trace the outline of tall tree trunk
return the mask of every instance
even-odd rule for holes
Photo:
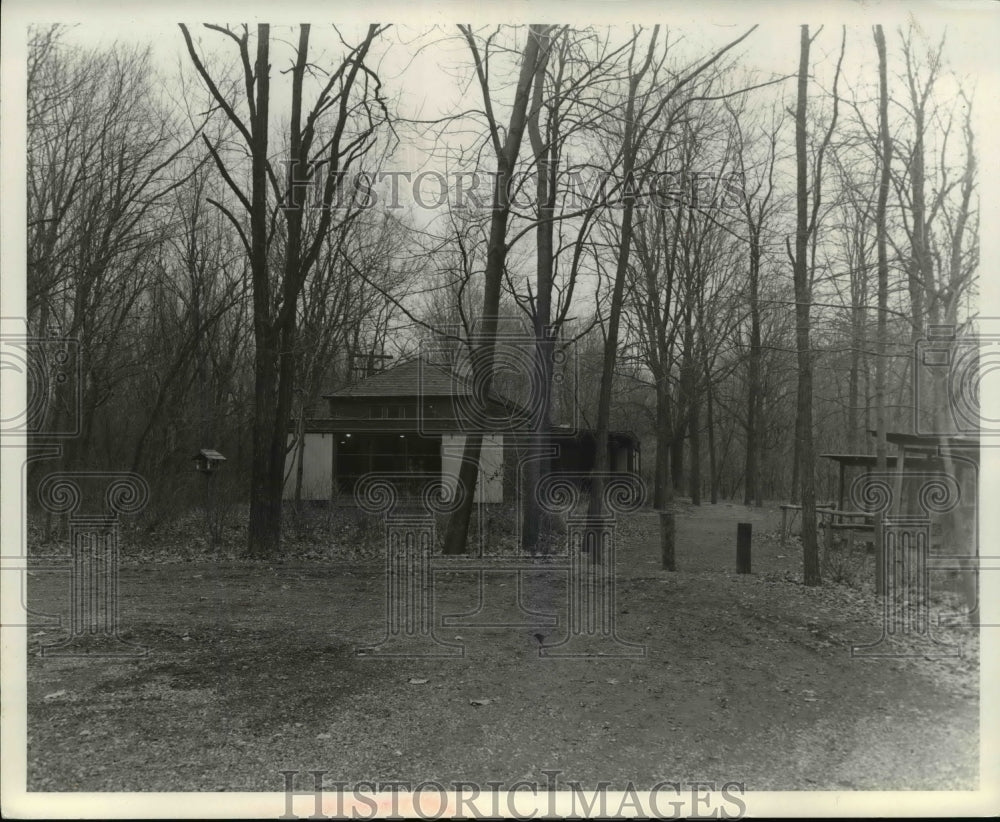
[[[594,476],[591,482],[591,492],[589,513],[593,516],[600,516],[603,512],[603,479],[601,475],[607,472],[609,467],[608,442],[609,438],[611,397],[615,363],[617,358],[619,327],[623,305],[624,287],[633,232],[634,198],[628,196],[623,210],[618,259],[609,310],[608,328],[603,359],[595,441],[595,453]],[[634,174],[634,155],[627,165],[626,175]],[[631,140],[631,126],[626,124],[626,140]]]
[[[254,416],[252,430],[253,453],[252,457],[248,538],[248,553],[252,556],[265,557],[277,553],[280,541],[280,493],[276,502],[273,494],[272,441],[275,423],[278,357],[278,336],[270,324],[271,310],[271,292],[267,245],[268,188],[267,165],[269,114],[269,26],[261,23],[258,27],[255,72],[256,99],[255,112],[251,119],[251,198],[250,221],[251,246],[250,267],[253,284],[255,364]]]
[[[927,309],[926,302],[931,299],[932,292],[926,289],[929,280],[933,290],[933,278],[929,270],[931,266],[927,246],[927,225],[925,192],[924,113],[922,102],[913,94],[915,139],[910,166],[912,226],[911,255],[907,268],[908,286],[911,302],[911,342],[915,344],[923,335],[924,320]]]
[[[810,41],[808,26],[804,24],[801,29],[796,122],[797,208],[795,254],[793,270],[796,304],[796,337],[798,372],[797,413],[797,439],[799,446],[799,478],[800,486],[804,583],[810,587],[821,583],[816,528],[814,454],[812,408],[812,354],[810,348],[810,326],[811,288],[807,259],[809,234],[808,230],[807,110]]]
[[[533,100],[527,126],[529,137],[538,167],[536,190],[539,222],[536,228],[536,296],[533,318],[534,352],[534,367],[530,389],[530,412],[532,416],[532,447],[546,449],[551,441],[551,410],[554,346],[553,331],[550,327],[554,260],[554,239],[558,149],[550,120],[545,140],[540,127],[540,116],[543,102],[545,67],[547,61],[543,58],[539,62],[538,72],[535,79]],[[542,516],[538,494],[539,481],[549,472],[550,458],[543,454],[531,454],[526,465],[526,482],[521,494],[522,517],[521,530],[523,551],[536,553],[541,532]]]
[[[859,296],[856,292],[853,296],[852,317],[852,348],[850,358],[848,385],[847,432],[847,449],[849,453],[857,453],[859,446],[859,413],[860,409],[859,394],[859,385],[862,353],[865,345],[864,334],[864,319],[865,307],[860,301]]]
[[[684,446],[686,438],[681,422],[684,418],[685,409],[679,405],[681,401],[679,397],[677,413],[675,417],[675,431],[670,444],[670,468],[671,488],[674,493],[683,493],[684,468]]]
[[[671,400],[665,377],[657,384],[656,395],[656,456],[654,474],[654,506],[659,510],[665,509],[673,499],[670,469],[670,455],[672,451],[673,433],[673,423],[670,404]]]
[[[706,365],[706,418],[708,441],[710,488],[710,500],[713,505],[718,503],[719,493],[719,473],[716,442],[713,391]]]
[[[304,473],[305,433],[305,408],[303,407],[296,425],[296,437],[294,463],[295,469],[294,492],[294,500],[295,508],[298,509],[301,504]]]
[[[701,438],[700,399],[699,392],[696,388],[692,398],[688,420],[688,426],[690,442],[690,459],[689,494],[694,505],[701,505]]]
[[[636,186],[635,175],[638,148],[635,144],[635,108],[639,84],[651,64],[659,26],[653,32],[645,61],[639,70],[630,76],[625,108],[624,129],[622,144],[622,178],[626,186],[624,206],[622,212],[617,259],[608,316],[608,323],[602,362],[595,439],[596,443],[594,473],[591,483],[589,514],[594,517],[603,515],[603,480],[601,475],[607,472],[609,464],[608,443],[610,423],[611,399],[615,364],[617,359],[620,318],[622,313],[624,290],[632,244]]]
[[[801,443],[798,434],[797,427],[793,445],[792,473],[789,490],[789,499],[794,503],[801,504],[800,489]]]
[[[250,511],[248,534],[248,554],[254,557],[267,557],[277,553],[280,541],[280,494],[276,503],[272,489],[271,472],[271,447],[275,421],[277,381],[277,346],[273,339],[273,332],[256,334],[254,393],[254,411],[252,429],[251,483]]]
[[[692,479],[696,472],[695,463],[698,458],[695,430],[695,421],[697,417],[697,379],[696,370],[698,366],[695,348],[695,338],[692,311],[690,303],[684,314],[683,352],[680,379],[682,409],[679,418],[682,430],[687,438],[688,481],[687,486],[688,495],[694,500]],[[678,487],[682,487],[684,472],[680,471],[676,479]],[[689,293],[688,300],[694,300],[695,296]]]
[[[887,310],[888,304],[888,268],[886,216],[890,179],[892,143],[889,131],[888,116],[887,61],[884,33],[881,25],[875,25],[874,38],[879,60],[879,104],[880,174],[876,216],[877,263],[878,273],[878,308],[876,346],[875,391],[876,435],[876,454],[877,470],[883,474],[887,469],[886,430],[887,426],[886,399]],[[885,551],[882,514],[877,514],[875,520],[876,593],[884,595],[886,587]]]
[[[507,193],[517,160],[525,127],[532,84],[536,78],[541,42],[547,35],[547,27],[532,26],[522,58],[518,83],[505,142],[499,147],[499,132],[495,123],[490,123],[497,149],[497,163],[484,284],[483,312],[477,344],[472,353],[474,384],[481,390],[476,402],[488,402],[492,382],[501,288],[507,252],[506,235],[510,204]],[[465,553],[478,476],[483,434],[474,431],[466,437],[456,490],[461,496],[460,504],[449,519],[442,552],[451,555]],[[489,100],[486,70],[481,64],[470,30],[465,29],[467,40],[474,51],[484,99]]]
[[[747,431],[745,469],[744,505],[753,504],[761,505],[759,451],[759,428],[761,424],[762,389],[761,382],[761,365],[762,353],[759,290],[759,274],[761,250],[759,228],[751,227],[749,270],[750,346],[748,362]]]
[[[292,89],[289,150],[290,166],[288,170],[291,207],[285,209],[287,232],[282,298],[285,305],[296,303],[298,299],[300,274],[302,266],[302,237],[306,186],[299,181],[308,159],[303,156],[301,125],[303,83],[308,52],[310,25],[300,25],[297,61],[292,69]],[[284,318],[281,328],[281,353],[279,358],[278,399],[271,448],[271,493],[276,495],[278,503],[280,536],[280,516],[286,463],[288,431],[294,396],[296,365],[295,353],[298,311],[284,312]],[[295,502],[299,502],[300,490],[297,486]]]

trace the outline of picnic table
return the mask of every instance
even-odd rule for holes
[[[875,535],[874,516],[866,512],[848,511],[837,509],[818,509],[817,514],[821,515],[820,528],[825,531],[824,544],[827,551],[832,550],[834,534],[838,532],[846,532],[849,542],[850,549],[853,553],[855,545],[855,538],[859,533],[871,537],[866,542],[874,543]]]
[[[794,524],[796,518],[800,513],[802,509],[801,505],[788,503],[780,505],[782,512],[781,540],[783,544],[787,538],[790,529]],[[822,509],[831,509],[837,504],[833,501],[817,504],[817,513]]]
[[[819,529],[825,533],[825,547],[832,550],[833,537],[836,532],[846,532],[850,541],[850,546],[853,551],[856,534],[869,534],[874,541],[874,516],[865,512],[851,511],[836,507],[835,502],[826,502],[816,506]],[[800,514],[803,506],[794,504],[781,504],[782,521],[781,540],[784,545],[791,527],[794,525],[795,517]]]

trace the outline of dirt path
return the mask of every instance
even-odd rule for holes
[[[797,582],[801,563],[793,549],[768,536],[777,526],[775,515],[735,506],[682,506],[678,512],[678,573],[660,571],[656,515],[636,514],[619,528],[618,636],[647,647],[644,658],[540,659],[532,628],[439,628],[440,638],[466,644],[464,658],[402,661],[356,657],[353,648],[379,641],[384,625],[384,580],[381,565],[195,563],[122,569],[121,614],[130,638],[150,647],[148,659],[132,661],[39,659],[33,648],[50,637],[29,630],[29,788],[42,790],[281,790],[283,769],[328,769],[331,780],[535,780],[545,785],[544,770],[559,770],[558,783],[651,785],[661,780],[737,781],[750,790],[839,789],[972,789],[978,780],[978,673],[974,636],[952,630],[966,657],[946,660],[851,659],[849,646],[878,639],[881,624],[872,598],[842,585],[808,589]],[[511,604],[518,577],[509,573],[486,574],[484,621],[522,618]],[[437,613],[469,611],[477,599],[468,574],[442,574],[434,581]],[[66,580],[40,573],[29,580],[31,602],[44,611],[62,608]],[[735,522],[754,522],[754,574],[735,575]],[[564,580],[532,573],[533,594],[564,604]],[[540,631],[553,643],[565,628]]]

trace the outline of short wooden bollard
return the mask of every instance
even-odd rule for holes
[[[747,574],[751,573],[751,547],[752,527],[752,523],[738,523],[737,528],[737,573],[742,574]]]
[[[662,569],[670,571],[675,571],[675,520],[673,512],[660,511],[660,525],[662,560]]]

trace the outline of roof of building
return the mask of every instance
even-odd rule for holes
[[[473,382],[455,370],[418,357],[398,364],[324,396],[329,399],[350,398],[401,398],[473,396]],[[504,405],[518,407],[517,403],[492,389],[490,398]]]
[[[872,468],[877,466],[877,456],[870,454],[846,454],[824,453],[820,457],[835,461],[844,466]],[[913,465],[934,461],[934,456],[922,455],[907,458],[907,465]],[[886,464],[888,468],[896,468],[899,458],[895,455],[887,455]]]
[[[901,432],[886,432],[886,442],[899,446],[904,446],[909,449],[920,449],[935,452],[941,447],[963,449],[975,449],[979,447],[980,442],[978,437],[964,437],[952,435],[923,435]],[[877,436],[877,431],[869,428],[868,432],[872,437]]]
[[[466,386],[459,376],[444,368],[421,359],[415,359],[397,364],[324,396],[329,398],[358,397],[450,396],[467,393]]]

